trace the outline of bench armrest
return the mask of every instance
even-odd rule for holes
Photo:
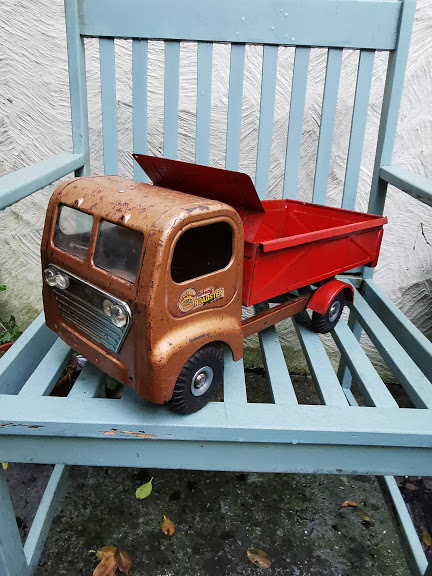
[[[392,165],[390,166],[385,166],[380,168],[380,178],[390,184],[405,192],[424,203],[432,207],[432,180],[418,174],[400,165]]]
[[[83,154],[77,154],[70,152],[65,152],[58,155],[30,166],[9,174],[0,178],[0,210],[5,208],[70,173],[84,166],[85,158]]]

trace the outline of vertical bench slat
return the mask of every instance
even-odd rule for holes
[[[75,172],[76,176],[88,176],[90,172],[89,138],[87,93],[84,38],[80,35],[78,5],[77,0],[65,0],[65,7],[69,80],[70,92],[71,124],[72,132],[73,149],[74,153],[82,153],[85,157],[85,163],[83,167]]]
[[[231,44],[230,70],[229,85],[228,109],[226,145],[226,169],[230,170],[237,171],[239,167],[240,144],[242,109],[243,86],[245,53],[245,44]]]
[[[398,407],[397,403],[394,399],[381,379],[357,340],[354,335],[348,327],[345,321],[341,318],[335,328],[331,333],[341,353],[344,357],[349,369],[355,380],[362,394],[365,398],[369,405],[383,407]]]
[[[24,332],[11,348],[0,360],[0,394],[17,394],[25,382],[37,367],[43,357],[58,338],[56,334],[49,329],[45,324],[44,312],[42,312]]]
[[[70,467],[65,465],[57,464],[54,468],[45,490],[40,504],[25,542],[24,551],[31,572],[33,572],[37,566],[52,520],[56,512],[58,504],[65,493],[67,485],[67,480]],[[105,374],[88,362],[87,361],[68,396],[76,398],[89,398],[100,397],[104,390],[104,386]]]
[[[212,67],[212,51],[213,47],[212,43],[199,42],[198,45],[197,68],[197,106],[196,127],[195,162],[198,164],[209,165],[210,140],[211,93]]]
[[[373,70],[375,53],[374,51],[361,50],[359,58],[357,79],[353,111],[349,147],[346,168],[344,187],[342,203],[342,208],[354,210],[355,206],[355,202],[357,191],[364,140]]]
[[[147,76],[148,54],[148,40],[133,40],[132,45],[132,91],[133,113],[133,153],[147,154]],[[133,168],[134,172],[134,179],[143,182],[148,182],[148,178],[138,162],[134,162]]]
[[[297,196],[297,192],[302,136],[304,117],[305,102],[310,54],[310,48],[301,47],[297,47],[295,53],[291,95],[287,141],[284,179],[283,194],[283,198],[295,199]]]
[[[0,569],[1,576],[30,576],[30,572],[28,566],[22,545],[20,535],[18,529],[14,510],[10,496],[8,486],[6,479],[6,474],[0,466]]]
[[[36,570],[44,544],[48,534],[51,523],[56,513],[58,504],[66,492],[68,476],[70,467],[65,465],[57,464],[54,468],[44,492],[42,499],[32,523],[31,528],[24,545],[24,551],[30,570],[31,574]]]
[[[272,326],[259,333],[259,338],[266,374],[271,387],[272,400],[276,404],[298,404],[298,403],[280,343],[275,327]]]
[[[236,362],[233,361],[231,350],[226,346],[224,354],[224,402],[230,404],[247,403],[247,398],[244,367],[243,359]]]
[[[276,84],[277,69],[278,47],[271,45],[265,45],[263,49],[262,79],[261,86],[260,118],[259,123],[255,187],[260,198],[263,199],[267,197],[268,189],[270,165],[273,131],[273,126]]]
[[[322,343],[318,335],[302,325],[293,318],[293,323],[317,390],[319,396],[322,403],[326,405],[337,406],[347,406],[348,402]]]
[[[432,384],[414,362],[381,320],[374,314],[372,310],[363,298],[356,293],[354,301],[354,306],[358,315],[359,321],[383,358],[396,377],[402,385],[414,404],[418,408],[432,408]]]
[[[99,38],[100,64],[101,98],[102,108],[103,147],[104,159],[104,173],[108,175],[118,175],[118,155],[117,132],[117,108],[116,97],[115,64],[114,39],[110,38]]]
[[[165,75],[164,98],[164,130],[163,149],[164,157],[172,159],[177,159],[178,137],[178,116],[179,94],[179,75],[180,53],[180,42],[176,41],[165,41]]]
[[[412,30],[416,7],[416,0],[405,0],[401,4],[401,8],[396,49],[389,53],[389,57],[380,120],[373,173],[368,206],[368,212],[375,214],[383,214],[387,185],[380,177],[380,167],[391,164],[402,95]],[[364,277],[370,277],[374,270],[365,268]]]
[[[326,73],[322,106],[320,127],[313,195],[313,202],[325,205],[327,192],[332,146],[334,126],[335,119],[343,50],[338,48],[328,50]]]

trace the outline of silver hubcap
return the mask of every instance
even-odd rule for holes
[[[204,394],[208,390],[212,383],[213,379],[213,372],[212,367],[206,366],[199,369],[195,374],[192,379],[191,386],[191,391],[194,396],[200,396]]]
[[[341,305],[339,300],[335,300],[337,301],[333,302],[329,310],[329,314],[328,316],[329,322],[333,322],[337,317],[340,311]]]

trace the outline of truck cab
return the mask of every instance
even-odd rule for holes
[[[155,403],[173,402],[173,392],[182,370],[199,350],[206,370],[192,374],[185,407],[184,389],[174,408],[183,413],[199,409],[209,386],[222,379],[223,371],[222,346],[228,345],[237,361],[242,355],[241,299],[244,238],[242,219],[234,208],[220,201],[196,196],[164,187],[137,182],[116,176],[74,178],[58,186],[49,203],[42,242],[43,299],[47,326],[59,334],[66,343],[112,377],[132,387],[142,396]]]

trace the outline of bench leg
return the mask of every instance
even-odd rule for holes
[[[0,466],[0,572],[1,576],[29,576],[29,568],[27,564],[21,539],[16,522],[15,515],[12,504],[6,480],[5,473]]]

